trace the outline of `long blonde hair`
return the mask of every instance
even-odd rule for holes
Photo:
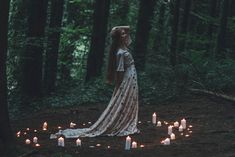
[[[108,82],[112,82],[114,81],[116,66],[117,62],[116,64],[116,54],[118,50],[121,46],[122,42],[122,40],[121,36],[122,30],[121,28],[118,28],[111,32],[111,34],[112,42],[110,47],[109,54],[108,67],[107,74],[106,78]]]

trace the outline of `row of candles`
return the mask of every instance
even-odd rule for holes
[[[168,135],[171,137],[169,138],[164,139],[166,140],[161,141],[161,144],[166,145],[170,145],[170,141],[176,139],[175,135],[173,132],[173,127],[176,128],[178,128],[178,132],[183,132],[184,129],[186,129],[186,121],[184,118],[180,121],[180,125],[178,121],[174,122],[173,125],[169,125],[168,128]],[[125,150],[129,150],[132,148],[137,148],[137,142],[135,141],[131,141],[131,137],[129,136],[126,137]],[[157,114],[154,112],[152,116],[152,123],[158,127],[161,127],[162,125],[161,121],[157,121]],[[57,143],[58,146],[64,147],[65,145],[65,141],[63,137],[59,137]],[[34,136],[33,140],[32,140],[36,147],[40,146],[40,144],[38,144],[38,138]],[[44,131],[48,129],[48,125],[47,122],[44,122],[42,128]],[[78,139],[80,138],[76,139],[76,146],[80,146],[81,148],[82,143],[80,139]],[[24,143],[28,145],[31,144],[31,140],[30,139],[26,139]],[[71,122],[70,124],[70,128],[74,128],[76,125],[75,123]],[[17,133],[17,137],[20,137],[21,132],[20,131]],[[140,145],[141,148],[145,147],[143,146],[145,145]],[[164,122],[167,126],[168,123],[164,121]],[[60,125],[57,129],[61,129]],[[189,129],[190,128],[193,126],[189,125]],[[88,122],[88,124],[91,124],[91,122]],[[34,132],[37,132],[37,130],[34,130]],[[186,135],[187,138],[190,135]],[[100,144],[97,144],[97,146],[100,146]],[[191,129],[189,132],[192,133]],[[25,129],[28,130],[29,130],[29,128]],[[139,123],[141,123],[140,120]],[[27,132],[23,133],[26,134],[26,133]],[[110,148],[110,146],[107,147]],[[84,126],[84,123],[83,124]]]

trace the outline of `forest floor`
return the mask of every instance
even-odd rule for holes
[[[129,157],[131,156],[140,157],[144,156],[149,157],[204,157],[235,157],[235,104],[230,102],[210,97],[195,95],[191,95],[174,102],[154,104],[150,105],[140,104],[139,113],[139,121],[142,121],[137,125],[141,132],[139,134],[131,135],[132,140],[136,141],[138,144],[138,149],[132,149],[128,151],[124,150],[125,142],[125,137],[106,137],[84,138],[80,138],[82,141],[82,147],[75,147],[75,139],[65,139],[65,147],[58,147],[56,139],[50,140],[49,135],[58,131],[57,127],[68,128],[71,121],[77,124],[76,128],[87,127],[91,125],[87,123],[96,121],[99,116],[105,108],[106,104],[86,104],[75,107],[49,109],[36,114],[30,115],[26,118],[22,120],[14,121],[13,126],[15,132],[20,131],[22,135],[17,138],[17,144],[27,152],[33,150],[33,153],[24,156],[37,157],[123,157]],[[172,131],[176,134],[176,140],[171,141],[171,145],[165,146],[160,143],[162,139],[167,137],[167,125],[163,123],[163,127],[156,127],[151,123],[152,113],[156,112],[160,121],[165,121],[171,124],[175,121],[179,121],[183,118],[186,118],[188,126],[192,124],[191,133],[186,129],[182,135],[176,130]],[[40,147],[36,147],[32,144],[28,145],[24,144],[26,138],[32,139],[35,136],[37,136]],[[48,131],[42,131],[42,125],[46,120],[48,124]],[[143,148],[139,148],[140,144],[145,146]],[[34,129],[38,129],[35,134]],[[22,134],[26,131],[26,135]],[[96,146],[96,144],[100,144],[100,146]],[[185,136],[188,133],[189,137]],[[28,132],[26,128],[30,129]]]

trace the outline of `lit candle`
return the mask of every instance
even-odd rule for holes
[[[158,120],[157,125],[159,127],[162,125],[160,120],[159,122]]]
[[[34,146],[39,147],[40,147],[40,143],[39,145],[38,143]]]
[[[179,122],[177,121],[175,122],[174,123],[174,127],[179,127]]]
[[[63,127],[59,126],[58,125],[58,129],[61,129]]]
[[[164,141],[164,145],[170,145],[170,139],[168,138],[167,137]]]
[[[28,128],[25,130],[29,131],[31,129]]]
[[[64,139],[65,138],[62,137],[58,138],[58,146],[64,147]]]
[[[157,116],[155,112],[154,112],[152,116],[152,123],[155,124],[156,124],[156,120]]]
[[[186,134],[185,137],[189,137],[191,135]]]
[[[38,142],[38,138],[36,137],[33,138],[33,143],[37,144],[36,143]]]
[[[48,126],[46,121],[45,123],[44,121],[43,126],[43,130],[47,130],[47,126]]]
[[[173,132],[170,136],[171,140],[175,140],[175,134]]]
[[[81,140],[78,138],[76,141],[76,146],[81,146]]]
[[[16,133],[17,137],[20,137],[21,131],[19,131],[18,133],[17,131],[17,135]]]
[[[133,141],[132,144],[132,148],[137,148],[137,142]]]
[[[35,134],[37,131],[38,130],[34,130]]]
[[[26,143],[27,145],[31,143],[32,142],[28,139],[26,139],[25,141],[25,145]]]
[[[73,128],[77,125],[75,123],[71,122],[70,124],[70,128]]]
[[[96,144],[97,147],[100,147],[102,145],[100,144]]]
[[[128,136],[126,137],[125,150],[130,150],[131,146],[131,137]]]
[[[171,126],[168,126],[168,135],[171,135],[172,134],[172,130],[173,126],[169,125]]]
[[[185,128],[186,130],[186,120],[184,119],[181,120],[181,124],[184,130]]]
[[[183,131],[183,127],[184,126],[180,125],[179,130],[179,132],[182,132]]]
[[[110,147],[112,146],[107,146],[108,149],[112,148]]]
[[[141,148],[144,148],[144,145],[140,145]]]

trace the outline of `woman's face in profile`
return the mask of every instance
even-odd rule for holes
[[[127,31],[124,29],[122,29],[121,33],[121,37],[123,41],[123,43],[127,46],[129,46],[130,45],[132,41],[130,36],[129,31]]]

